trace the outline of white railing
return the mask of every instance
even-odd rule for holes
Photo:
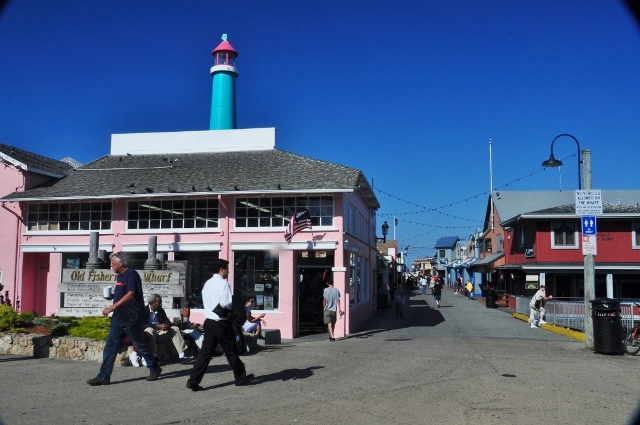
[[[585,311],[584,304],[584,300],[562,300],[555,299],[546,301],[544,307],[546,311],[545,321],[556,325],[578,330],[584,330],[584,317]],[[633,315],[633,310],[634,302],[618,300],[620,301],[622,327],[629,329],[640,319],[639,315]],[[529,316],[530,312],[529,304],[531,299],[527,297],[516,296],[516,312]]]

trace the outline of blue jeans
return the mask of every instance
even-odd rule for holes
[[[138,352],[144,358],[151,372],[159,372],[160,368],[157,360],[149,348],[145,343],[143,329],[145,325],[143,324],[126,325],[119,322],[118,319],[112,319],[112,321],[103,352],[103,360],[98,377],[101,379],[107,379],[111,376],[115,362],[118,348],[127,335]]]
[[[427,286],[426,285],[422,285],[422,294],[426,294],[426,290]]]

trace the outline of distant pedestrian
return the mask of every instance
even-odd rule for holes
[[[443,288],[443,286],[440,280],[437,280],[434,285],[432,292],[433,295],[437,305],[437,309],[441,307],[441,296]]]
[[[420,283],[422,291],[423,296],[424,295],[426,294],[427,286],[427,280],[425,276],[423,274],[420,279]]]
[[[461,275],[459,275],[456,280],[456,282],[454,292],[456,294],[458,294],[458,292],[462,292],[463,288],[463,280]]]
[[[145,361],[150,371],[150,375],[145,380],[150,381],[156,381],[162,370],[151,350],[145,343],[144,336],[144,330],[147,318],[145,303],[143,296],[141,278],[137,271],[131,268],[130,258],[123,252],[110,254],[111,269],[118,275],[113,297],[113,304],[105,308],[102,313],[104,317],[113,312],[110,328],[103,351],[103,361],[98,375],[86,382],[92,386],[109,385],[111,376],[115,362],[118,348],[126,337],[129,337],[137,352]]]
[[[338,289],[334,287],[333,277],[329,275],[326,279],[327,288],[324,288],[323,295],[323,319],[328,328],[330,341],[335,341],[335,336],[334,332],[337,319],[337,313],[339,312],[341,316],[345,313],[340,308],[340,293]]]
[[[397,286],[394,293],[395,307],[395,317],[403,319],[403,314],[406,297],[405,291],[402,283],[400,282]]]
[[[473,299],[473,285],[471,281],[467,281],[466,284],[465,288],[467,293],[467,299],[469,300]]]
[[[530,313],[529,322],[532,328],[536,328],[541,325],[548,323],[544,319],[546,312],[544,305],[545,301],[553,298],[553,295],[545,296],[545,289],[546,291],[545,285],[541,285],[539,290],[535,293],[530,302]],[[535,319],[535,314],[538,310],[539,314],[539,319],[538,326],[536,326]]]
[[[203,325],[204,331],[204,339],[201,350],[199,351],[186,386],[193,391],[199,391],[204,389],[199,385],[215,352],[216,346],[220,343],[233,372],[236,386],[244,385],[253,378],[253,374],[246,375],[245,365],[239,357],[231,322],[232,296],[229,283],[227,279],[229,271],[229,262],[218,258],[214,263],[215,274],[205,284],[202,290],[205,320]]]

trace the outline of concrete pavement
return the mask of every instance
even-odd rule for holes
[[[191,367],[177,364],[168,365],[157,382],[145,382],[148,369],[116,366],[110,386],[90,387],[84,381],[96,375],[99,365],[86,362],[0,356],[0,418],[6,424],[115,424],[136,422],[150,424],[192,423],[197,424],[327,424],[521,424],[628,424],[639,401],[640,356],[600,355],[587,350],[582,342],[541,329],[531,329],[527,323],[514,319],[511,311],[504,309],[487,309],[478,301],[469,301],[445,288],[442,308],[436,309],[432,296],[414,295],[406,307],[404,319],[395,319],[393,309],[381,310],[356,334],[332,343],[326,335],[310,336],[263,349],[254,355],[244,357],[248,372],[256,374],[255,382],[245,387],[234,387],[232,374],[223,357],[214,358],[202,383],[206,391],[192,392],[184,388]]]

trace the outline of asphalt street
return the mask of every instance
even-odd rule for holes
[[[527,323],[514,319],[508,309],[487,309],[482,302],[468,300],[445,287],[442,308],[436,309],[432,296],[414,294],[405,309],[405,319],[395,319],[393,309],[381,309],[358,333],[331,343],[326,334],[310,336],[264,348],[255,354],[243,357],[248,371],[257,375],[249,386],[234,387],[232,373],[223,357],[214,358],[202,383],[205,391],[193,392],[185,388],[190,365],[168,364],[157,382],[147,382],[148,369],[116,366],[109,386],[91,387],[84,382],[98,373],[99,363],[0,355],[0,419],[5,424],[119,424],[130,423],[163,424],[189,423],[196,424],[433,424],[631,424],[640,398],[640,356],[598,354],[584,348],[585,343],[541,329],[531,329]]]

